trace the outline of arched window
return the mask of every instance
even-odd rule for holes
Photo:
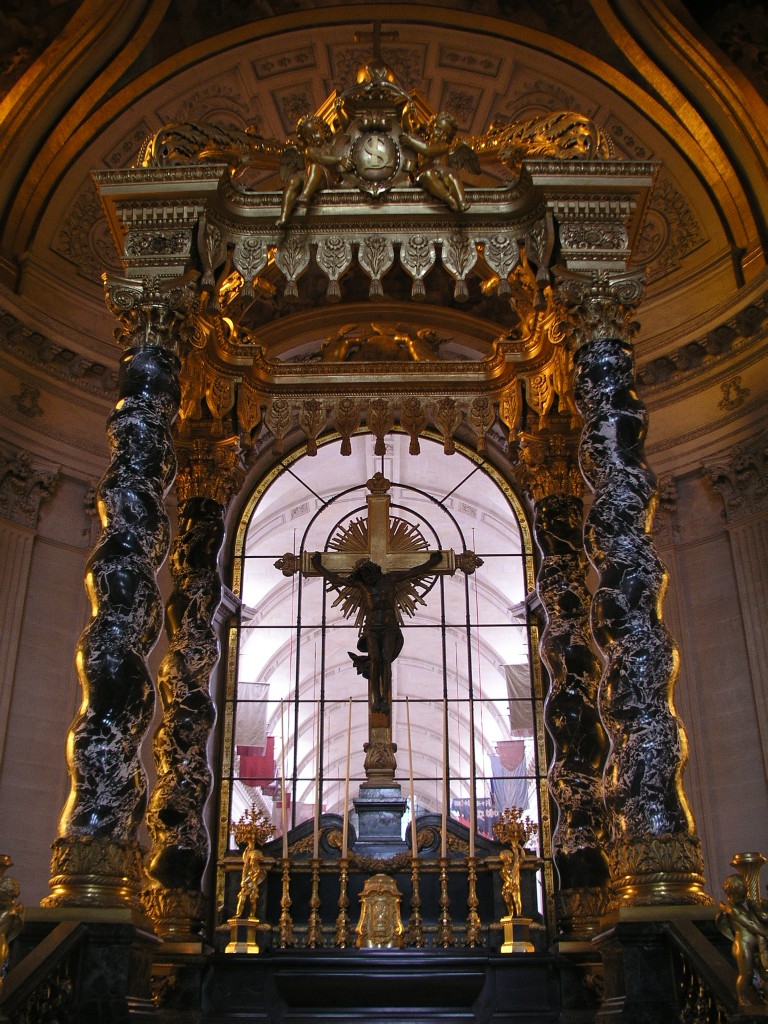
[[[233,589],[242,602],[241,616],[230,636],[219,857],[236,849],[224,829],[254,803],[279,831],[312,820],[318,791],[321,811],[343,814],[351,698],[350,805],[365,777],[363,745],[369,739],[367,680],[357,674],[349,654],[357,651],[358,627],[320,577],[284,576],[274,564],[283,554],[332,550],[343,539],[364,554],[368,531],[367,482],[378,471],[390,481],[390,542],[425,550],[472,550],[484,563],[473,573],[428,577],[412,616],[403,616],[403,649],[392,665],[392,737],[398,748],[396,778],[406,799],[410,791],[407,717],[410,722],[416,812],[442,814],[444,721],[448,720],[448,767],[451,817],[468,825],[473,773],[478,832],[493,838],[492,823],[505,807],[518,806],[540,824],[539,851],[545,858],[544,878],[551,882],[540,671],[536,627],[530,621],[526,599],[534,585],[530,532],[516,496],[500,475],[468,450],[446,457],[437,441],[423,440],[419,457],[408,455],[408,437],[397,433],[387,436],[385,455],[374,455],[374,438],[364,433],[352,438],[352,456],[341,458],[337,442],[323,445],[311,459],[298,452],[286,458],[258,484],[245,507],[235,538]],[[403,833],[410,820],[410,807],[403,819]],[[280,804],[285,779],[286,808]]]

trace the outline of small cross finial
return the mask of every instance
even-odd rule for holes
[[[388,31],[382,32],[381,27],[381,21],[374,21],[372,32],[363,31],[355,32],[353,40],[357,43],[366,42],[370,38],[372,49],[372,55],[377,60],[382,60],[381,45],[382,39],[386,39],[396,41],[399,37],[399,32],[395,31]]]

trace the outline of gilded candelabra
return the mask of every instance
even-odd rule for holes
[[[2,877],[7,869],[13,865],[11,857],[4,853],[0,858],[0,993],[2,993],[3,983],[10,955],[10,944],[20,933],[24,925],[25,911],[23,903],[18,899],[20,888],[16,880],[9,877]]]
[[[530,920],[522,916],[521,865],[525,858],[525,846],[528,840],[538,833],[538,825],[527,815],[523,819],[523,808],[513,807],[504,810],[492,827],[498,841],[509,845],[509,849],[502,850],[500,854],[501,863],[502,895],[506,904],[508,915],[500,920],[504,930],[504,942],[501,948],[501,953],[522,952],[532,952],[533,947],[529,940],[529,932]]]
[[[259,953],[256,936],[259,889],[267,874],[262,851],[256,847],[271,839],[275,832],[274,827],[253,804],[243,815],[237,823],[230,823],[230,829],[239,847],[244,844],[242,875],[235,914],[229,921],[231,932],[230,941],[224,952]]]
[[[765,954],[768,947],[768,900],[761,900],[759,892],[759,877],[761,868],[768,860],[763,854],[755,852],[734,854],[731,864],[740,872],[728,876],[723,883],[726,901],[721,903],[715,920],[720,930],[732,943],[732,954],[737,966],[736,994],[740,1010],[749,1014],[751,1020],[753,1014],[764,1015],[768,1001],[768,965]]]

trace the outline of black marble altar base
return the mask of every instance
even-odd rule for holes
[[[445,1021],[481,1024],[556,1024],[559,1020],[559,989],[554,956],[538,954],[500,956],[481,951],[364,950],[278,952],[258,957],[216,955],[212,957],[204,997],[203,1020],[208,1024],[228,1024],[232,1022],[270,1024],[289,1020],[292,1024],[355,1024],[362,1021],[392,1024],[434,1024]]]
[[[685,918],[697,921],[711,943],[727,950],[728,944],[719,934],[712,920],[712,909],[705,907],[663,908],[631,908],[626,912],[630,919],[620,919],[592,941],[595,949],[602,959],[604,968],[604,996],[595,1021],[600,1024],[680,1024],[679,980],[666,926],[666,919],[674,919],[671,910],[682,909]],[[637,919],[631,919],[632,909],[636,911]],[[644,911],[648,913],[648,919],[639,915]],[[670,917],[664,919],[665,910]]]
[[[402,797],[399,785],[376,787],[363,784],[360,788],[358,797],[353,801],[358,820],[357,840],[354,848],[359,854],[379,858],[391,857],[408,849],[402,837],[402,820],[407,804],[406,800]]]
[[[156,1009],[151,997],[152,961],[161,944],[142,915],[119,909],[92,910],[76,908],[30,909],[24,930],[13,948],[12,966],[19,965],[35,979],[35,958],[40,960],[39,971],[43,977],[51,971],[51,965],[42,959],[43,939],[53,936],[57,925],[67,924],[75,927],[60,968],[53,976],[67,977],[65,995],[61,996],[61,1019],[75,1020],[80,1024],[135,1024],[157,1020]],[[10,992],[6,992],[5,1011],[11,1020],[49,1020],[37,1006],[40,989],[33,989],[26,1005],[22,984],[15,1000]],[[54,949],[51,955],[56,958],[61,955]]]

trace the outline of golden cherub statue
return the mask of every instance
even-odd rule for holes
[[[352,169],[352,162],[348,153],[338,153],[334,149],[337,139],[327,122],[315,114],[306,114],[298,120],[296,130],[301,148],[292,145],[286,147],[281,158],[280,171],[284,184],[280,216],[275,225],[281,229],[285,226],[297,203],[308,204],[318,190],[334,184],[338,181],[339,172]]]
[[[465,212],[469,207],[464,194],[464,188],[458,171],[466,166],[474,174],[480,173],[480,166],[476,155],[470,146],[462,141],[454,142],[458,126],[452,115],[444,111],[433,116],[426,126],[425,137],[409,132],[403,132],[400,136],[401,142],[411,147],[420,157],[418,172],[415,180],[423,189],[443,202],[454,212]]]
[[[231,824],[230,829],[238,845],[246,844],[243,854],[243,861],[241,883],[234,917],[239,920],[245,916],[256,919],[257,913],[259,887],[266,877],[266,870],[263,864],[263,855],[260,849],[256,849],[256,843],[260,845],[272,838],[275,833],[275,828],[253,804],[249,810],[245,812],[237,824]]]
[[[502,850],[500,854],[501,863],[502,893],[510,918],[522,918],[522,907],[520,869],[525,855],[525,843],[538,832],[538,827],[528,815],[523,819],[523,809],[518,807],[505,809],[493,826],[493,831],[500,842],[509,844],[510,849]]]
[[[724,880],[723,887],[728,903],[721,902],[716,922],[721,931],[732,940],[732,951],[738,970],[736,989],[739,1005],[743,1007],[754,1007],[768,1002],[768,903],[761,903],[749,898],[747,883],[741,874],[731,874]],[[759,992],[753,982],[755,973],[761,979],[762,987]]]

